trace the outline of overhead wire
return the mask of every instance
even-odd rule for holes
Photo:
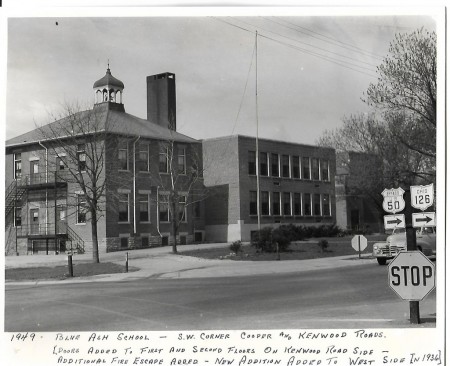
[[[319,50],[325,52],[347,59],[365,64],[370,66],[375,67],[377,66],[354,58],[349,56],[340,54],[340,53],[328,50],[324,48],[319,47],[306,42],[301,41],[281,34],[276,32],[264,29],[262,27],[254,25],[254,24],[232,17],[232,19],[236,20],[245,24],[262,29],[265,31],[276,35],[290,40]]]
[[[294,23],[288,21],[279,17],[276,18],[283,22],[291,25],[297,28],[302,29],[313,34],[319,35],[321,37],[325,38],[325,40],[319,38],[312,35],[295,29],[288,26],[289,29],[295,30],[301,33],[325,42],[333,44],[337,46],[342,45],[341,47],[345,48],[354,52],[358,52],[365,55],[369,55],[380,60],[383,60],[383,56],[377,54],[372,52],[356,46],[325,35],[320,33],[298,25]],[[267,20],[283,26],[284,25],[274,21],[274,20],[267,17],[261,17]],[[350,49],[344,46],[350,47]]]
[[[337,65],[351,70],[371,77],[376,78],[376,74],[370,74],[361,70],[356,69],[351,66],[367,70],[374,72],[373,70],[368,68],[345,61],[328,56],[290,44],[291,43],[284,42],[271,37],[265,36],[260,33],[259,32],[259,36],[272,41],[288,47],[295,50],[314,56]],[[243,27],[227,21],[222,18],[211,17],[226,24],[237,28],[249,33],[253,33],[253,31]],[[290,39],[282,35],[279,36]],[[249,24],[253,27],[255,25]]]

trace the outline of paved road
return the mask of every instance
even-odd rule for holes
[[[409,327],[409,304],[397,297],[387,285],[387,267],[370,264],[297,272],[225,277],[167,278],[141,278],[132,280],[68,283],[33,286],[11,284],[6,287],[5,306],[5,327],[7,331],[22,331],[159,330],[254,329],[321,328],[364,328]],[[435,327],[436,299],[434,290],[420,305],[422,318],[426,321],[419,326]]]

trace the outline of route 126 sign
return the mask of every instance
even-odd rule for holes
[[[424,211],[434,203],[434,186],[432,183],[428,185],[414,186],[410,186],[411,192],[411,205],[415,208]]]
[[[405,201],[403,195],[405,191],[399,187],[400,188],[383,189],[385,190],[381,193],[384,198],[382,206],[385,211],[390,213],[394,213],[401,212],[405,207]]]

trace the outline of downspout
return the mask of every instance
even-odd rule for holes
[[[141,138],[140,137],[139,135],[136,140],[133,143],[133,224],[134,236],[136,235],[137,231],[136,209],[136,145],[137,141]]]
[[[48,186],[46,189],[46,206],[45,225],[45,230],[46,236],[48,233]],[[45,166],[46,174],[46,183],[48,183],[48,149],[40,142],[42,141],[38,141],[38,144],[46,150]],[[55,227],[56,225],[56,216],[55,218]]]

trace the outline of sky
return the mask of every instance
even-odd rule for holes
[[[146,77],[164,72],[176,73],[177,109],[177,131],[198,139],[210,138],[234,134],[255,135],[258,120],[260,137],[313,145],[324,131],[340,127],[343,117],[371,111],[361,99],[369,84],[377,81],[376,67],[389,52],[389,44],[397,33],[408,33],[422,27],[434,31],[436,24],[432,16],[387,14],[376,16],[326,12],[315,15],[269,12],[261,13],[257,16],[224,16],[153,16],[155,11],[132,11],[132,18],[122,11],[111,16],[107,11],[79,13],[75,16],[13,17],[8,19],[6,118],[6,140],[51,121],[51,116],[63,111],[64,103],[78,103],[90,107],[94,104],[93,83],[105,75],[108,62],[113,76],[121,80],[125,86],[123,100],[126,112],[146,119]]]

